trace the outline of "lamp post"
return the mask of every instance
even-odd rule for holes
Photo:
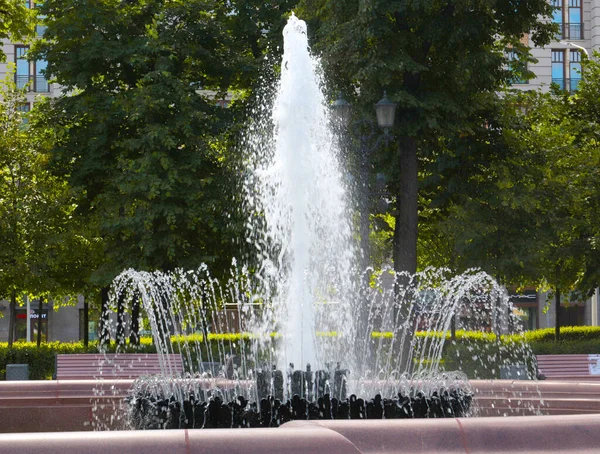
[[[590,56],[588,50],[584,47],[582,46],[569,41],[564,40],[560,40],[559,43],[567,46],[571,46],[576,48],[582,51],[586,56],[589,60]]]
[[[351,117],[351,105],[340,95],[332,106],[335,118],[339,126],[349,129],[359,139],[358,160],[359,164],[358,181],[360,190],[359,194],[360,238],[363,270],[368,266],[370,257],[369,238],[369,198],[371,194],[369,182],[369,169],[370,155],[384,143],[388,144],[392,137],[388,129],[393,127],[395,118],[396,104],[388,99],[384,91],[384,96],[375,106],[377,124],[383,131],[383,135],[378,132],[373,121],[369,119],[358,120],[348,127]],[[378,175],[378,183],[381,187],[381,181],[385,181],[384,175]]]
[[[590,55],[587,49],[582,46],[566,40],[560,40],[559,43],[569,47],[573,47],[581,51],[586,56],[586,60],[590,60]],[[568,87],[570,94],[577,89],[577,86],[580,79],[578,78],[573,78],[573,69],[571,69],[569,75],[569,87]],[[581,73],[581,64],[580,62],[578,72]],[[578,82],[574,83],[575,79]],[[562,87],[565,88],[567,87]]]

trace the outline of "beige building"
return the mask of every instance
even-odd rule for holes
[[[27,60],[28,45],[19,42],[3,41],[2,46],[3,51],[6,56],[6,62],[0,62],[0,81],[4,81],[8,72],[14,72],[14,80],[19,88],[28,87],[27,97],[27,101],[22,107],[24,111],[29,111],[37,96],[56,96],[61,92],[58,86],[49,82],[44,74],[47,64],[44,60],[32,61]],[[36,32],[38,36],[42,36],[45,30],[45,26],[37,25]],[[34,8],[35,0],[23,0],[27,7]]]
[[[544,48],[534,47],[531,53],[539,62],[529,65],[528,69],[535,73],[536,77],[523,84],[514,82],[513,87],[526,90],[537,89],[548,90],[551,83],[555,83],[565,90],[574,91],[577,87],[580,77],[582,53],[586,53],[591,57],[593,51],[600,51],[600,0],[549,0],[555,8],[553,21],[559,25],[560,30],[554,41]]]

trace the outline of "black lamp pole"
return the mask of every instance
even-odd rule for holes
[[[349,129],[359,140],[358,158],[359,162],[358,181],[360,191],[359,198],[360,227],[359,228],[363,270],[369,265],[370,259],[369,234],[370,229],[369,222],[369,199],[372,194],[369,182],[369,175],[370,155],[374,152],[384,143],[388,143],[392,138],[389,130],[394,123],[396,104],[388,100],[385,91],[384,96],[375,106],[377,125],[384,131],[381,135],[375,126],[375,122],[368,119],[363,119],[356,121],[349,127],[347,126],[351,117],[351,105],[340,96],[332,105],[338,124]]]

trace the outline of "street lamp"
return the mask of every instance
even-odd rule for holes
[[[376,192],[371,192],[369,182],[369,156],[384,143],[388,144],[392,137],[388,130],[394,126],[395,114],[397,104],[388,99],[385,91],[384,96],[375,106],[377,124],[383,131],[383,135],[377,132],[373,121],[369,119],[362,119],[355,122],[348,128],[359,141],[360,145],[358,149],[360,198],[359,202],[361,246],[365,269],[370,256],[369,247],[369,197],[375,194],[380,197],[384,194],[385,178],[384,174],[378,174]],[[348,126],[351,116],[351,105],[340,95],[332,106],[334,116],[339,126]]]
[[[389,128],[393,127],[394,124],[395,114],[397,104],[391,101],[387,98],[387,94],[384,90],[384,96],[375,106],[376,113],[378,125],[383,129],[387,135]]]
[[[332,107],[334,115],[338,123],[344,126],[348,124],[351,116],[351,106],[343,97],[341,92],[340,92],[337,100],[333,103]]]
[[[383,129],[385,134],[387,134],[389,129],[394,126],[395,114],[397,104],[387,98],[387,92],[384,91],[383,97],[375,106],[376,116],[379,127]],[[334,115],[339,124],[346,125],[348,124],[351,117],[351,106],[343,97],[341,93],[340,93],[337,100],[332,105]]]

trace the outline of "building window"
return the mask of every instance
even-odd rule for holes
[[[569,79],[570,77],[569,88],[570,92],[576,91],[579,83],[581,79],[581,52],[578,50],[570,50],[569,69]]]
[[[45,72],[47,68],[47,62],[44,60],[37,60],[35,63],[35,84],[34,91],[39,92],[49,92],[49,84],[45,76]]]
[[[565,81],[565,50],[552,50],[551,68],[552,74],[552,83],[558,85],[564,91],[566,86]]]
[[[37,339],[38,327],[40,314],[38,309],[30,309],[29,315],[25,309],[19,309],[15,311],[16,324],[15,322],[15,341],[27,341],[27,325],[29,322],[30,328],[30,341],[35,342]],[[41,316],[41,341],[46,343],[48,334],[48,309],[42,309]]]
[[[559,315],[562,326],[586,326],[585,317],[585,305],[575,304],[568,304],[570,305],[561,304],[559,311],[560,313]]]
[[[556,39],[561,39],[582,40],[584,27],[582,12],[581,0],[552,0],[552,6],[554,7],[553,22],[559,24],[559,35]]]
[[[37,60],[32,64],[27,57],[27,52],[30,48],[26,46],[15,46],[15,65],[17,69],[15,75],[15,83],[17,84],[17,88],[24,88],[28,86],[30,91],[33,91],[39,93],[46,93],[50,92],[50,84],[49,84],[45,74],[48,63],[44,60]],[[32,69],[35,76],[32,76]]]
[[[44,20],[46,16],[39,14],[37,15],[38,23],[36,26],[36,35],[41,38],[44,34],[47,28],[48,27],[44,25]],[[43,1],[32,0],[32,8],[39,9],[44,3]]]
[[[15,81],[17,88],[21,89],[25,88],[30,81],[31,76],[30,69],[30,64],[28,59],[26,55],[28,50],[28,46],[21,46],[17,45],[15,48],[15,62],[16,68],[15,77]]]
[[[89,342],[98,340],[98,330],[97,321],[89,319],[88,322],[88,338]],[[85,326],[84,319],[85,321],[84,313],[84,309],[79,309],[79,338],[82,342],[84,340]]]
[[[47,67],[47,62],[44,60],[39,60],[32,63],[27,57],[27,51],[30,49],[26,46],[17,45],[15,48],[15,63],[16,67],[15,82],[18,88],[22,89],[28,86],[29,90],[32,91],[42,93],[48,93],[50,90],[50,86],[45,74]],[[32,68],[33,72],[34,76],[32,76]]]
[[[30,111],[30,103],[28,102],[24,102],[26,103],[21,103],[17,106],[17,110],[22,114],[22,121],[23,125],[28,123],[28,119],[26,114]]]
[[[511,85],[516,84],[525,84],[529,83],[528,79],[524,76],[527,71],[527,62],[520,59],[519,54],[514,50],[509,50],[507,54],[507,58],[509,62],[509,69],[515,73],[510,81]]]
[[[533,330],[538,329],[538,311],[539,305],[538,294],[536,290],[532,288],[522,290],[517,292],[517,289],[509,289],[509,299],[513,306],[512,314],[521,322],[521,328],[527,330]]]
[[[552,83],[557,85],[562,90],[568,91],[572,93],[577,90],[581,77],[581,52],[578,50],[569,50],[568,54],[566,50],[562,49],[563,50],[552,50]],[[566,55],[569,56],[569,61],[566,60]]]

